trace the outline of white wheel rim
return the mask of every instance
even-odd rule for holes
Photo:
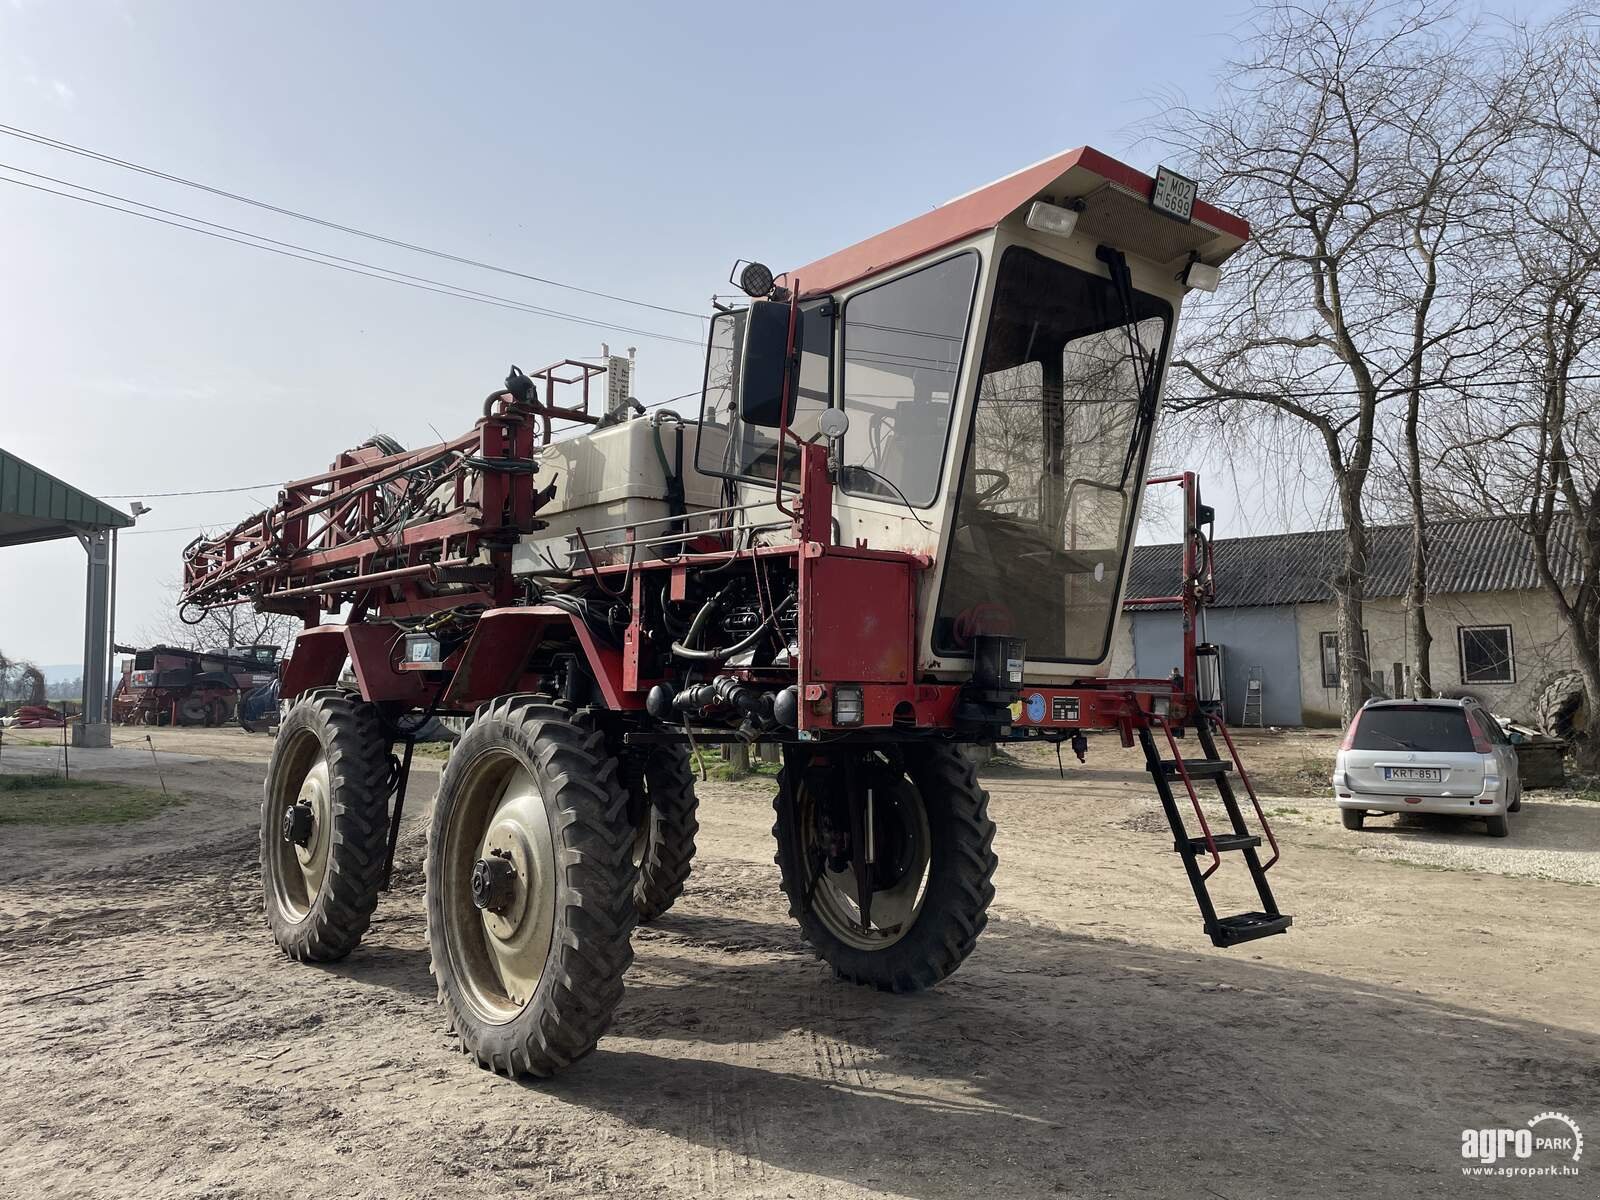
[[[543,977],[554,937],[556,886],[553,835],[545,802],[536,780],[521,761],[506,753],[493,753],[474,764],[455,799],[441,857],[440,896],[448,958],[463,998],[481,1020],[498,1025],[513,1019],[532,1000]],[[509,896],[496,909],[478,907],[473,898],[472,876],[476,863],[495,859],[511,865]]]

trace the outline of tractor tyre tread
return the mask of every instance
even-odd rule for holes
[[[864,951],[846,945],[811,911],[805,893],[806,869],[799,853],[798,830],[792,828],[796,805],[786,802],[791,768],[788,762],[780,773],[774,829],[781,886],[803,937],[818,958],[830,964],[839,979],[893,993],[919,992],[935,985],[957,970],[971,953],[987,923],[987,910],[994,896],[993,878],[998,862],[993,849],[995,827],[987,812],[988,794],[978,783],[975,766],[957,748],[940,744],[907,757],[908,773],[924,800],[932,841],[925,895],[912,929],[904,938],[880,950]]]
[[[553,697],[541,694],[515,694],[481,705],[446,765],[430,824],[425,869],[430,966],[451,1031],[481,1068],[509,1076],[548,1077],[589,1053],[608,1028],[623,991],[623,978],[633,959],[631,935],[636,920],[631,828],[627,819],[628,797],[603,734]],[[473,764],[485,730],[497,725],[537,777],[551,820],[557,874],[556,915],[550,953],[534,995],[516,1016],[502,1024],[482,1021],[460,1000],[446,949],[438,859],[457,784]]]
[[[299,961],[332,962],[348,956],[361,941],[376,908],[386,859],[388,832],[389,756],[378,707],[339,687],[307,691],[289,717],[318,723],[328,761],[333,830],[326,878],[304,919],[290,922],[276,908],[268,872],[273,869],[273,839],[281,836],[269,814],[275,770],[280,769],[294,738],[280,736],[269,764],[262,808],[260,857],[263,874],[266,916],[275,941],[285,954]]]
[[[659,746],[625,763],[625,774],[636,811],[643,804],[641,819],[646,822],[644,850],[634,893],[640,924],[649,924],[667,912],[682,893],[691,872],[698,829],[695,777],[687,750],[677,746]],[[643,794],[634,792],[642,783]]]
[[[1536,714],[1539,728],[1549,735],[1569,741],[1587,734],[1586,722],[1580,722],[1585,700],[1582,674],[1572,671],[1557,676],[1540,691],[1536,704]]]

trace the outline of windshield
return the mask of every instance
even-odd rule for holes
[[[1121,297],[1110,279],[1050,259],[1022,247],[1011,247],[1001,261],[934,634],[936,652],[963,655],[975,633],[1003,634],[1026,638],[1028,659],[1094,663],[1108,651],[1124,560],[1131,535],[1171,311],[1167,303],[1135,291]]]

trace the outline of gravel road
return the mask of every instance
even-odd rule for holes
[[[185,744],[208,762],[175,766],[167,781],[195,798],[151,821],[111,829],[4,827],[0,859],[0,1196],[37,1199],[339,1196],[378,1200],[526,1195],[633,1197],[1308,1196],[1416,1197],[1461,1195],[1461,1129],[1517,1124],[1554,1109],[1600,1131],[1600,925],[1594,888],[1479,869],[1431,871],[1384,856],[1431,852],[1446,832],[1349,834],[1317,803],[1283,802],[1278,896],[1297,919],[1291,933],[1225,953],[1209,948],[1134,759],[1097,739],[1087,768],[1036,761],[988,776],[1001,860],[993,922],[967,966],[930,994],[890,998],[837,983],[801,947],[776,889],[767,784],[714,784],[703,789],[702,853],[680,906],[636,938],[637,958],[613,1032],[590,1058],[550,1083],[518,1083],[475,1070],[445,1034],[427,963],[420,874],[422,803],[403,827],[398,878],[362,948],[335,967],[294,965],[275,952],[258,911],[254,823],[266,740],[214,731]],[[1600,808],[1530,802],[1522,823],[1530,844],[1572,836],[1592,852]],[[1586,1179],[1473,1182],[1475,1195],[1594,1195]],[[1470,854],[1516,852],[1520,829],[1503,848],[1461,832]],[[430,796],[434,765],[423,761],[414,796]]]

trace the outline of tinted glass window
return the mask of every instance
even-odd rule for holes
[[[852,420],[844,441],[844,465],[841,484],[846,492],[904,500],[926,508],[936,498],[978,262],[977,254],[968,252],[854,296],[845,306],[843,342],[843,405]]]
[[[1360,714],[1352,747],[1358,750],[1407,750],[1441,752],[1473,752],[1473,739],[1463,710],[1459,708],[1432,706],[1370,708]]]

